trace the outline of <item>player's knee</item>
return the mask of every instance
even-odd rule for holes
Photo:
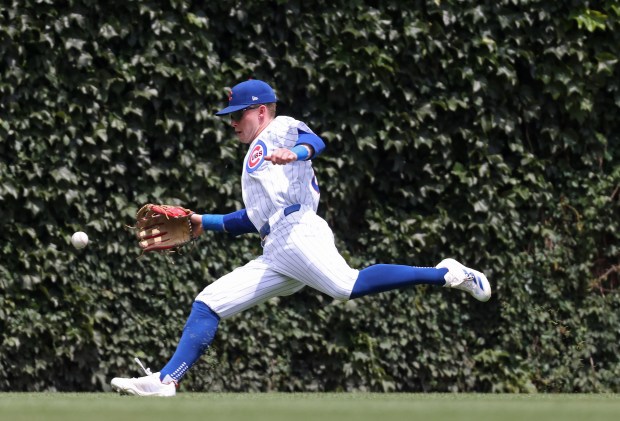
[[[337,300],[344,301],[349,300],[358,275],[358,271],[350,269],[347,273],[343,271],[343,275],[335,279],[333,278],[330,279],[330,285],[327,292],[331,297]]]
[[[341,301],[345,301],[349,300],[351,294],[351,290],[349,289],[344,288],[340,288],[334,290],[330,292],[330,296],[335,299]]]

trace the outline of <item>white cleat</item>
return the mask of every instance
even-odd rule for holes
[[[159,377],[161,373],[155,373],[144,377],[134,378],[123,378],[117,377],[112,379],[111,383],[112,389],[118,392],[122,395],[147,396],[151,396],[168,397],[175,396],[176,392],[176,386],[174,382],[168,383],[169,384],[162,383]]]
[[[145,368],[139,359],[135,357],[135,360],[140,366],[147,376],[136,378],[123,378],[117,377],[112,379],[111,383],[112,389],[118,392],[122,395],[172,397],[176,394],[177,383],[168,377],[167,375],[163,383],[160,379],[160,372],[152,373],[149,368]]]
[[[491,288],[486,276],[482,273],[473,269],[466,267],[454,259],[444,259],[435,268],[445,268],[449,269],[444,278],[447,283],[443,286],[462,290],[469,293],[478,300],[484,302],[489,300],[491,296]]]

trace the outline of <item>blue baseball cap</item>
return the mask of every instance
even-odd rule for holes
[[[228,106],[215,114],[219,116],[229,114],[236,111],[241,110],[255,104],[264,104],[278,102],[274,90],[266,82],[252,79],[238,84],[233,87],[230,93]]]

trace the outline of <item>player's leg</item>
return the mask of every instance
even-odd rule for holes
[[[275,269],[337,299],[343,300],[418,284],[427,284],[444,285],[446,269],[425,268],[397,265],[376,265],[359,271],[351,268],[340,254],[335,246],[333,234],[327,223],[313,212],[301,210],[281,219],[266,239],[264,250],[264,258],[269,259]]]
[[[427,284],[462,289],[481,301],[489,300],[491,291],[488,281],[482,273],[468,268],[452,259],[446,259],[435,267],[418,267],[402,265],[384,264],[374,265],[358,271],[350,268],[338,252],[334,244],[332,231],[324,221],[312,212],[300,212],[291,214],[278,223],[290,228],[276,227],[268,237],[265,246],[265,256],[273,261],[277,271],[281,271],[296,279],[337,299],[352,299],[371,294],[423,284]]]
[[[144,369],[146,376],[138,378],[114,378],[111,382],[112,388],[120,393],[141,396],[175,396],[176,388],[180,379],[191,366],[206,350],[211,343],[216,333],[220,317],[204,303],[195,300],[186,323],[180,340],[176,350],[171,359],[161,371],[156,373],[151,373],[150,369]]]
[[[219,325],[220,317],[202,301],[194,301],[190,314],[184,327],[183,332],[173,356],[161,370],[159,376],[162,383],[168,383],[173,382],[177,385],[186,372],[206,351],[215,337]]]
[[[231,316],[276,296],[289,295],[301,289],[304,285],[271,270],[268,265],[258,258],[224,276],[208,286],[197,296],[191,313],[176,351],[171,359],[161,371],[160,377],[163,382],[173,381],[178,383],[186,372],[209,347],[215,336],[220,320]]]
[[[304,284],[274,270],[263,255],[256,259],[226,275],[208,286],[197,296],[196,300],[205,303],[222,319],[226,319],[273,297],[290,295],[302,289]]]
[[[453,259],[445,259],[434,268],[428,267],[414,267],[410,266],[381,264],[368,267],[360,271],[351,293],[350,299],[358,298],[363,296],[419,284],[427,284],[450,287],[466,291],[480,301],[488,301],[491,294],[491,288],[485,275],[478,271],[466,267]]]
[[[176,350],[172,357],[160,372],[152,374],[147,371],[147,376],[133,379],[117,378],[112,380],[112,388],[124,394],[165,396],[173,396],[177,385],[183,376],[206,351],[215,337],[220,321],[275,296],[289,295],[303,288],[304,284],[293,280],[271,270],[268,265],[259,258],[228,274],[206,287],[196,298]]]
[[[352,269],[341,256],[335,246],[332,232],[326,222],[312,211],[303,209],[298,212],[292,213],[279,220],[265,240],[263,257],[270,265],[275,270],[301,282],[332,297],[342,300],[348,299],[355,281],[358,276],[358,270]]]
[[[438,286],[442,286],[446,283],[444,277],[447,271],[446,269],[440,269],[429,267],[416,267],[403,265],[387,264],[377,264],[361,270],[353,286],[350,297],[352,299],[368,295],[421,284],[429,284]]]

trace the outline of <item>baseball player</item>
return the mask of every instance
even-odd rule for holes
[[[445,259],[435,267],[416,267],[400,265],[378,264],[359,270],[350,267],[335,247],[333,233],[325,221],[316,214],[320,195],[317,180],[310,161],[324,151],[325,143],[306,124],[288,116],[276,116],[276,96],[273,89],[264,81],[250,80],[234,86],[230,94],[228,106],[215,114],[228,117],[239,141],[248,146],[241,178],[244,209],[228,214],[193,214],[191,221],[196,237],[206,230],[225,232],[236,235],[258,231],[263,249],[262,255],[207,286],[196,298],[176,350],[171,359],[159,372],[153,373],[138,361],[147,376],[136,378],[113,378],[111,387],[120,393],[144,396],[173,396],[183,376],[209,347],[221,321],[272,297],[290,295],[308,286],[339,300],[346,300],[422,283],[459,289],[467,292],[480,301],[488,301],[491,295],[489,282],[483,273],[466,267],[453,259]]]

